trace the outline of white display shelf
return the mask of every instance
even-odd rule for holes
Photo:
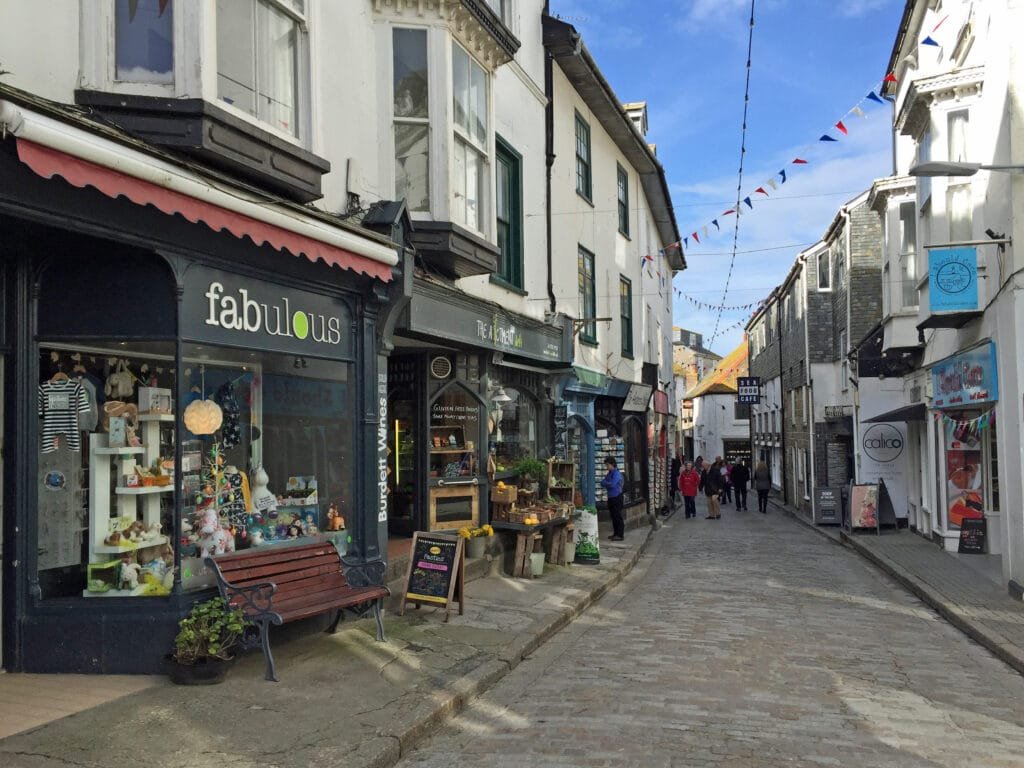
[[[88,590],[83,590],[83,597],[93,598],[128,597],[144,595],[146,589],[145,585],[139,585],[136,589],[130,590],[111,589],[104,592],[92,592]]]
[[[98,455],[119,455],[123,456],[132,455],[142,455],[145,449],[141,446],[128,446],[126,447],[98,447],[92,450]]]
[[[155,494],[159,493],[172,492],[174,489],[173,483],[165,486],[150,486],[128,487],[117,487],[114,491],[119,495],[131,495],[133,496]]]
[[[102,544],[94,546],[94,551],[99,554],[121,554],[154,547],[162,546],[169,541],[168,537],[162,535],[154,539],[127,546],[118,546]]]
[[[173,422],[176,418],[175,414],[139,414],[138,419],[141,422]]]

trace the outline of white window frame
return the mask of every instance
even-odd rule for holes
[[[482,142],[454,121],[454,105],[451,112],[449,156],[448,193],[450,220],[487,239],[494,228],[491,222],[493,217],[491,201],[493,194],[494,142],[492,108],[493,75],[466,47],[453,36],[449,48],[448,84],[447,93],[451,102],[454,98],[454,64],[456,47],[465,54],[471,67],[476,65],[483,73],[486,92],[484,109],[486,118],[485,135]],[[477,227],[471,226],[467,220],[457,220],[455,214],[454,196],[455,192],[456,155],[461,144],[466,152],[474,152],[482,164],[482,181],[477,213]]]
[[[841,365],[840,372],[841,379],[840,384],[840,390],[844,392],[848,391],[849,385],[849,362],[847,357],[846,342],[847,334],[845,329],[839,333],[839,353]]]
[[[826,248],[819,251],[816,257],[817,283],[817,290],[820,292],[832,292],[831,259],[831,249]],[[822,285],[822,276],[825,275],[825,286]],[[824,257],[824,271],[822,268],[822,261]]]
[[[914,201],[900,202],[897,208],[897,226],[899,230],[899,279],[900,283],[899,306],[904,309],[918,308],[919,302],[919,292],[917,286],[918,261],[917,210]],[[912,247],[908,249],[907,226],[909,220],[913,232]],[[914,300],[912,304],[907,304],[908,291],[912,293]]]

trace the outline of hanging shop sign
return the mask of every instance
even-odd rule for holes
[[[463,615],[464,603],[464,562],[463,539],[457,536],[449,536],[416,531],[411,544],[410,560],[405,582],[405,592],[399,615],[403,615],[407,603],[441,606],[445,607],[445,620],[447,620],[453,602],[459,602],[459,614]]]
[[[661,390],[654,390],[654,409],[656,413],[666,415],[670,414],[668,397],[667,393]]]
[[[551,362],[568,362],[568,356],[571,352],[571,344],[567,344],[566,326],[550,326],[539,323],[533,324],[526,318],[488,307],[473,308],[417,293],[409,306],[408,329],[418,333],[424,333],[522,357]]]
[[[346,303],[339,299],[193,264],[186,270],[181,308],[181,337],[190,341],[336,359],[351,359],[353,355],[355,332],[351,310]]]
[[[642,412],[646,411],[652,394],[653,386],[645,384],[634,383],[629,386],[620,409],[624,412]]]
[[[998,402],[996,346],[994,342],[989,342],[964,353],[948,358],[932,366],[933,394],[933,407],[940,408],[975,405],[988,402]]]
[[[957,312],[978,310],[977,252],[975,247],[957,247],[955,248],[933,249],[929,252],[929,309],[933,312]]]
[[[740,404],[760,404],[760,377],[737,377],[737,402]]]

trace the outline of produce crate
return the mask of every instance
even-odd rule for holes
[[[516,486],[512,485],[507,485],[503,488],[492,487],[490,496],[490,500],[497,503],[510,504],[517,501],[518,490]]]
[[[491,519],[495,521],[506,522],[510,522],[510,515],[513,505],[512,503],[504,503],[492,501],[491,506]]]

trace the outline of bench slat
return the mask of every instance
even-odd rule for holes
[[[337,552],[333,545],[327,542],[319,542],[311,544],[295,546],[285,545],[273,545],[252,549],[248,549],[229,554],[219,555],[214,558],[221,570],[225,573],[254,566],[261,566],[277,562],[297,560],[312,554],[324,554],[332,551]]]
[[[340,595],[336,594],[330,599],[326,600],[298,599],[289,601],[280,606],[275,606],[275,612],[279,614],[286,623],[310,615],[316,615],[324,612],[325,605],[330,610],[352,606],[387,596],[386,590],[381,587],[360,588],[360,589]]]
[[[239,585],[253,582],[270,581],[275,583],[289,574],[323,569],[341,574],[341,565],[336,554],[332,557],[328,555],[284,563],[276,563],[262,567],[251,567],[244,570],[228,571],[221,571],[225,579]]]

